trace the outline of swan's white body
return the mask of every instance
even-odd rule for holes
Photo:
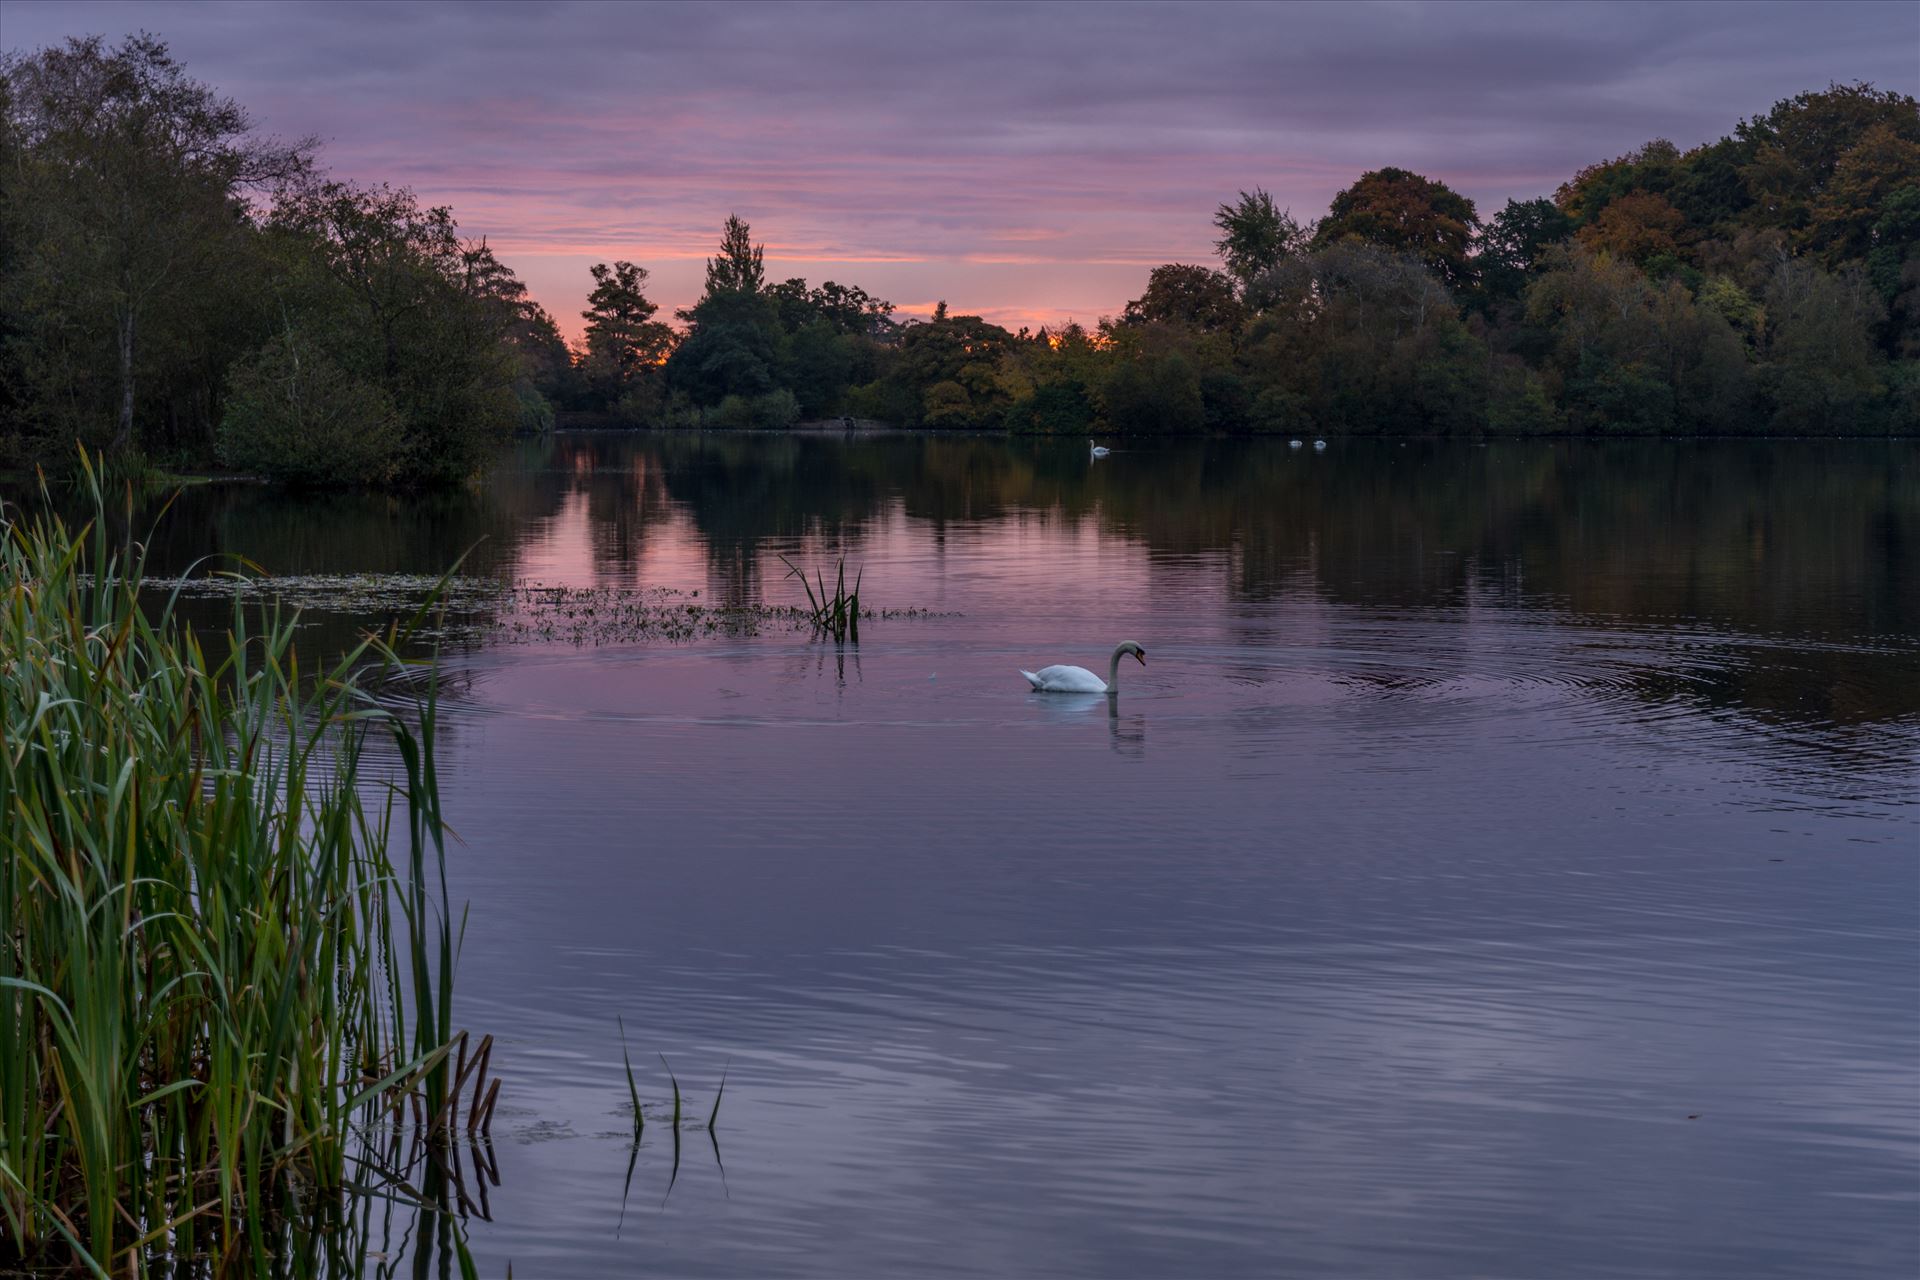
[[[1293,439],[1289,441],[1289,448],[1296,449],[1301,448],[1303,442],[1298,439]]]
[[[1104,457],[1109,455],[1110,449],[1095,444],[1091,444],[1091,457]]]
[[[1316,451],[1322,451],[1327,447],[1325,440],[1315,440],[1313,446]]]
[[[1127,641],[1116,647],[1110,662],[1109,678],[1103,681],[1093,672],[1082,667],[1070,665],[1050,665],[1037,672],[1021,670],[1020,674],[1028,681],[1034,691],[1054,693],[1117,693],[1118,666],[1122,656],[1132,654],[1144,666],[1145,650],[1135,642]]]
[[[1050,665],[1037,672],[1020,671],[1036,692],[1106,693],[1109,689],[1108,684],[1092,672],[1082,667],[1071,665]]]

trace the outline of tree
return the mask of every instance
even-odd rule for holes
[[[563,399],[573,393],[573,358],[553,318],[543,307],[529,299],[519,311],[508,332],[508,342],[519,358],[525,377],[549,400]]]
[[[1764,370],[1776,430],[1819,433],[1850,432],[1875,425],[1871,420],[1873,404],[1883,390],[1884,362],[1873,341],[1874,330],[1885,317],[1885,306],[1863,272],[1854,269],[1835,275],[1804,259],[1782,258],[1764,297],[1768,323],[1768,367]]]
[[[1739,123],[1734,132],[1751,157],[1739,171],[1752,201],[1752,216],[1761,225],[1782,227],[1796,243],[1821,248],[1815,213],[1843,157],[1878,127],[1884,126],[1892,138],[1920,142],[1920,106],[1913,97],[1892,91],[1880,92],[1865,83],[1831,85],[1824,91],[1803,93],[1777,103],[1766,115]]]
[[[1610,201],[1592,221],[1578,230],[1578,239],[1590,249],[1610,253],[1644,266],[1653,258],[1674,253],[1678,245],[1676,237],[1685,224],[1684,216],[1664,197],[1641,190],[1636,190]]]
[[[778,309],[770,297],[746,290],[723,290],[710,293],[684,315],[690,327],[665,365],[669,386],[701,406],[714,406],[730,396],[751,399],[779,390],[787,340],[780,326]]]
[[[1128,324],[1181,324],[1209,332],[1236,329],[1245,316],[1230,275],[1195,265],[1167,264],[1151,270],[1146,293],[1126,305],[1121,322]]]
[[[675,332],[663,322],[653,320],[659,307],[644,295],[649,271],[622,259],[612,264],[598,263],[589,268],[595,284],[582,317],[585,321],[586,371],[595,391],[609,404],[615,403],[665,363],[674,345]]]
[[[1366,434],[1417,431],[1443,434],[1475,430],[1484,420],[1484,351],[1464,326],[1448,289],[1418,258],[1348,238],[1280,268],[1265,279],[1276,301],[1249,323],[1241,345],[1240,363],[1253,396],[1251,414],[1257,430],[1295,430],[1311,420],[1327,429]]]
[[[443,206],[422,208],[410,190],[309,181],[281,191],[267,224],[278,265],[273,281],[286,321],[347,371],[380,387],[395,405],[406,440],[395,478],[405,484],[450,483],[466,478],[521,416],[513,385],[519,371],[508,341],[525,290],[483,245],[463,243],[450,210]]]
[[[397,478],[405,435],[393,401],[379,387],[345,369],[309,339],[289,329],[231,368],[218,448],[220,458],[227,465],[298,485],[383,485]]]
[[[1909,219],[1887,222],[1885,218],[1898,194],[1920,191],[1920,138],[1904,137],[1885,121],[1872,126],[1838,160],[1833,173],[1813,205],[1806,240],[1818,249],[1830,269],[1850,260],[1862,260],[1883,249],[1897,263],[1920,242],[1920,228]]]
[[[1684,169],[1681,154],[1672,142],[1656,138],[1634,151],[1611,160],[1587,166],[1556,190],[1555,203],[1578,227],[1594,221],[1614,200],[1636,191],[1663,195],[1683,181]]]
[[[1648,434],[1731,430],[1741,423],[1751,392],[1743,343],[1720,310],[1700,306],[1677,279],[1659,288],[1625,258],[1591,251],[1578,243],[1556,252],[1526,293],[1527,319],[1548,334],[1547,352],[1541,362],[1546,385],[1574,429],[1593,433]]]
[[[1214,245],[1230,276],[1244,285],[1290,257],[1303,253],[1313,228],[1301,226],[1288,212],[1277,208],[1268,192],[1257,187],[1253,192],[1240,191],[1237,202],[1219,205],[1212,221],[1222,234]]]
[[[947,314],[944,302],[937,306],[934,320],[904,328],[880,385],[862,394],[863,404],[892,406],[903,425],[914,426],[933,420],[952,425],[979,427],[999,425],[1012,398],[1001,380],[1001,361],[1017,353],[1022,343],[1013,334],[976,316]],[[938,383],[951,383],[965,393],[964,400],[945,390],[930,403],[925,393]]]
[[[1190,434],[1204,429],[1206,422],[1205,406],[1197,373],[1185,357],[1175,352],[1154,360],[1126,360],[1114,372],[1099,394],[1104,417],[1112,430],[1125,434]]]
[[[791,278],[767,289],[779,310],[782,325],[789,333],[796,332],[819,320],[824,320],[837,332],[850,335],[870,336],[889,327],[894,304],[867,294],[863,289],[828,281],[816,289],[809,289],[805,278]]]
[[[245,110],[188,76],[162,41],[143,32],[108,48],[99,36],[73,40],[31,56],[7,54],[0,64],[7,86],[7,132],[20,161],[8,176],[7,212],[24,249],[5,288],[8,309],[21,308],[39,339],[29,365],[47,392],[60,399],[104,367],[117,372],[111,446],[132,445],[142,374],[157,372],[146,352],[163,344],[167,325],[187,324],[196,307],[219,302],[210,282],[232,265],[249,194],[304,170],[312,142],[284,145],[257,138]]]
[[[1473,203],[1444,184],[1396,167],[1369,172],[1333,198],[1328,217],[1318,224],[1312,244],[1320,249],[1350,238],[1393,251],[1409,252],[1437,274],[1450,289],[1462,289],[1472,282],[1471,244],[1478,220]]]
[[[707,260],[706,290],[709,295],[728,292],[758,293],[764,284],[763,247],[751,243],[749,225],[736,215],[730,214],[726,222],[719,254]]]
[[[1509,199],[1505,207],[1486,224],[1479,240],[1475,267],[1485,295],[1498,299],[1516,298],[1537,269],[1547,249],[1564,242],[1572,230],[1571,220],[1551,200],[1540,198],[1523,202]]]

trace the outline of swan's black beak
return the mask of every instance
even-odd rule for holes
[[[1134,655],[1141,665],[1146,665],[1146,659],[1144,651],[1135,651]]]

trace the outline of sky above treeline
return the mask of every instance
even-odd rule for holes
[[[267,133],[317,136],[335,176],[412,186],[425,202],[452,204],[465,234],[486,237],[574,338],[594,262],[626,257],[652,271],[654,298],[671,309],[693,302],[726,214],[737,211],[766,245],[769,276],[857,284],[917,315],[938,301],[1013,327],[1114,315],[1162,261],[1213,262],[1211,212],[1241,189],[1263,186],[1305,221],[1364,170],[1395,164],[1447,181],[1491,215],[1510,197],[1545,195],[1578,168],[1663,136],[1689,148],[1796,92],[1864,78],[1883,88],[1920,93],[1920,3],[1616,4],[816,4],[94,3],[0,2],[0,45],[17,52],[83,34],[158,33],[196,76],[243,103]]]

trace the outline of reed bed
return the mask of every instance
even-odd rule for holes
[[[416,715],[398,716],[367,695],[370,681],[399,664],[397,631],[370,638],[324,671],[303,668],[291,618],[276,604],[235,604],[230,633],[204,640],[174,616],[175,596],[141,602],[145,550],[129,536],[110,533],[98,479],[89,472],[95,519],[75,529],[54,515],[0,508],[0,1110],[0,1266],[63,1267],[111,1276],[283,1273],[289,1255],[314,1256],[299,1223],[351,1217],[349,1199],[372,1189],[404,1201],[413,1189],[382,1174],[368,1130],[409,1128],[429,1146],[456,1141],[468,1084],[467,1129],[484,1128],[498,1087],[487,1088],[485,1043],[471,1058],[451,1022],[451,984],[460,931],[446,898],[444,829],[434,763],[434,703],[429,681]],[[366,753],[376,734],[391,740],[397,765],[377,766]]]

